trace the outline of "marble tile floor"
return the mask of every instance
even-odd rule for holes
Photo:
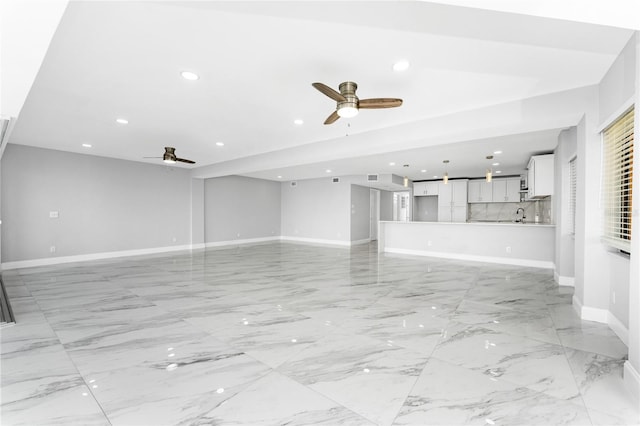
[[[265,244],[78,263],[4,272],[3,276],[18,324],[1,329],[1,425],[562,425],[638,425],[640,414],[623,387],[622,370],[627,348],[606,325],[581,321],[571,307],[571,289],[557,287],[549,270],[418,257],[377,254],[374,243],[348,249],[285,243]]]

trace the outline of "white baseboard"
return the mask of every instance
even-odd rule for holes
[[[156,254],[177,251],[192,250],[192,245],[181,245],[179,246],[169,246],[145,249],[127,250],[112,252],[95,253],[83,255],[63,256],[20,261],[6,262],[2,264],[2,269],[6,270],[45,266],[60,264],[89,261],[141,255]]]
[[[358,245],[367,244],[371,242],[371,240],[370,238],[366,238],[366,239],[351,241],[350,244],[351,246]]]
[[[192,250],[202,249],[206,248],[206,244],[204,243],[201,243],[197,244],[192,244],[191,247]]]
[[[350,246],[353,244],[349,241],[337,240],[331,240],[311,238],[297,237],[283,236],[279,238],[286,242],[297,242],[313,244],[328,245],[346,246]]]
[[[554,263],[549,261],[541,261],[525,259],[473,255],[421,250],[404,249],[388,247],[384,247],[384,251],[390,253],[403,254],[434,257],[470,261],[504,264],[510,265],[530,267],[549,269],[554,269]]]
[[[244,239],[231,240],[212,242],[208,242],[203,245],[207,248],[214,247],[218,247],[239,245],[260,243],[264,242],[279,241],[281,237],[277,236],[273,236],[271,237],[267,237]]]
[[[607,324],[609,324],[609,318],[610,314],[608,310],[604,309],[582,306],[580,318],[584,320],[589,321],[597,322]]]
[[[626,346],[629,347],[629,332],[626,326],[614,315],[608,310],[608,319],[607,323],[609,326]]]
[[[574,294],[572,298],[572,305],[577,315],[581,318],[582,316],[582,309],[583,305],[581,301],[577,298],[575,294]]]
[[[575,277],[560,276],[557,272],[558,271],[554,271],[554,279],[556,283],[560,286],[575,287]]]
[[[636,406],[640,408],[640,374],[631,364],[629,360],[624,362],[623,379],[626,387],[630,393],[633,401],[634,401]]]
[[[609,311],[605,309],[584,306],[580,300],[574,295],[572,299],[573,306],[579,316],[583,320],[597,322],[607,324],[609,324],[609,317],[611,316]]]

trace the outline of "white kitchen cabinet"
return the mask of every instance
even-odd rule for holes
[[[528,165],[528,199],[541,198],[553,195],[554,177],[554,154],[547,154],[545,155],[532,156]]]
[[[439,188],[438,182],[414,182],[413,187],[413,196],[433,196],[438,195],[438,186]]]
[[[487,182],[483,179],[481,180],[470,180],[468,183],[468,203],[481,203],[492,202],[493,198],[493,187],[492,182]]]
[[[466,222],[467,218],[467,180],[451,180],[446,184],[439,182],[438,187],[438,222]]]
[[[504,178],[502,179],[493,179],[493,202],[520,202],[520,178]]]

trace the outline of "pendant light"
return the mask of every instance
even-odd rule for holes
[[[445,185],[448,184],[448,171],[446,170],[447,166],[446,166],[449,162],[449,160],[443,160],[443,162],[445,165],[445,172],[443,176],[443,182]]]
[[[490,165],[489,168],[488,167],[485,174],[486,182],[488,183],[492,181],[492,169]],[[488,160],[492,160],[493,158],[492,154],[485,157]]]
[[[409,180],[408,176],[405,175],[403,179],[403,184],[405,188],[408,188],[409,184]],[[403,168],[408,168],[409,166],[409,164],[405,164],[404,163]]]

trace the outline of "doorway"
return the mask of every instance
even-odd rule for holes
[[[411,216],[410,199],[410,192],[394,192],[393,201],[394,208],[393,211],[393,220],[406,222],[410,220]]]

